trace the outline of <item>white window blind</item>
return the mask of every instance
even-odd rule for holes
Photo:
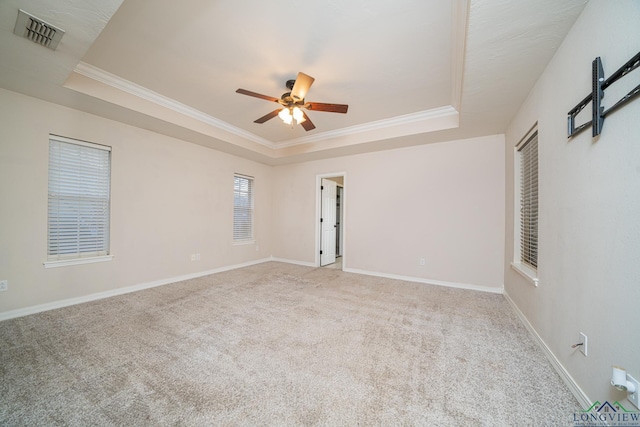
[[[253,240],[253,178],[240,175],[234,175],[234,206],[233,229],[233,237],[234,241]]]
[[[538,257],[538,135],[536,131],[519,149],[520,155],[520,202],[520,262],[535,270],[537,269]]]
[[[73,140],[51,135],[49,144],[48,223],[48,260],[62,260],[109,255],[110,171],[110,147]]]

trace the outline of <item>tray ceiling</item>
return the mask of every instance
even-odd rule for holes
[[[0,45],[5,59],[0,67],[2,87],[271,164],[283,163],[502,132],[585,5],[585,0],[550,0],[514,2],[503,0],[425,0],[336,2],[331,0],[266,2],[257,0],[231,1],[92,0],[81,3],[60,0],[36,1],[7,0],[0,7]],[[308,101],[350,104],[347,115],[315,111],[307,112],[317,128],[307,133],[301,126],[287,126],[277,117],[261,125],[252,121],[277,108],[278,104],[234,93],[238,87],[276,97],[287,91],[284,83],[301,71],[316,78],[307,96]],[[48,51],[12,34],[19,7],[65,30],[65,34],[56,51]],[[45,67],[53,71],[45,78],[37,71]]]

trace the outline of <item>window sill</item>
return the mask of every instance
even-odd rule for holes
[[[246,245],[255,244],[255,240],[254,239],[250,239],[248,240],[240,240],[234,241],[233,240],[232,245],[237,246],[242,245]]]
[[[103,256],[80,258],[68,259],[64,260],[46,261],[43,263],[45,268],[54,268],[74,265],[94,263],[111,261],[113,259],[113,255],[105,255]]]
[[[539,280],[535,271],[528,267],[520,263],[512,262],[511,265],[512,269],[513,269],[536,287],[538,287]]]

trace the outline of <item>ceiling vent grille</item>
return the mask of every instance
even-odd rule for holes
[[[36,43],[51,49],[55,50],[65,32],[65,31],[50,24],[20,9],[18,15],[14,30],[14,34],[28,39]]]

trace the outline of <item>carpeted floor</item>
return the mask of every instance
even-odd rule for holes
[[[94,302],[0,322],[0,425],[76,425],[80,426],[185,425],[299,425],[346,426],[369,425],[480,426],[571,425],[572,413],[581,409],[502,296],[352,274],[333,269],[317,269],[271,262]]]

